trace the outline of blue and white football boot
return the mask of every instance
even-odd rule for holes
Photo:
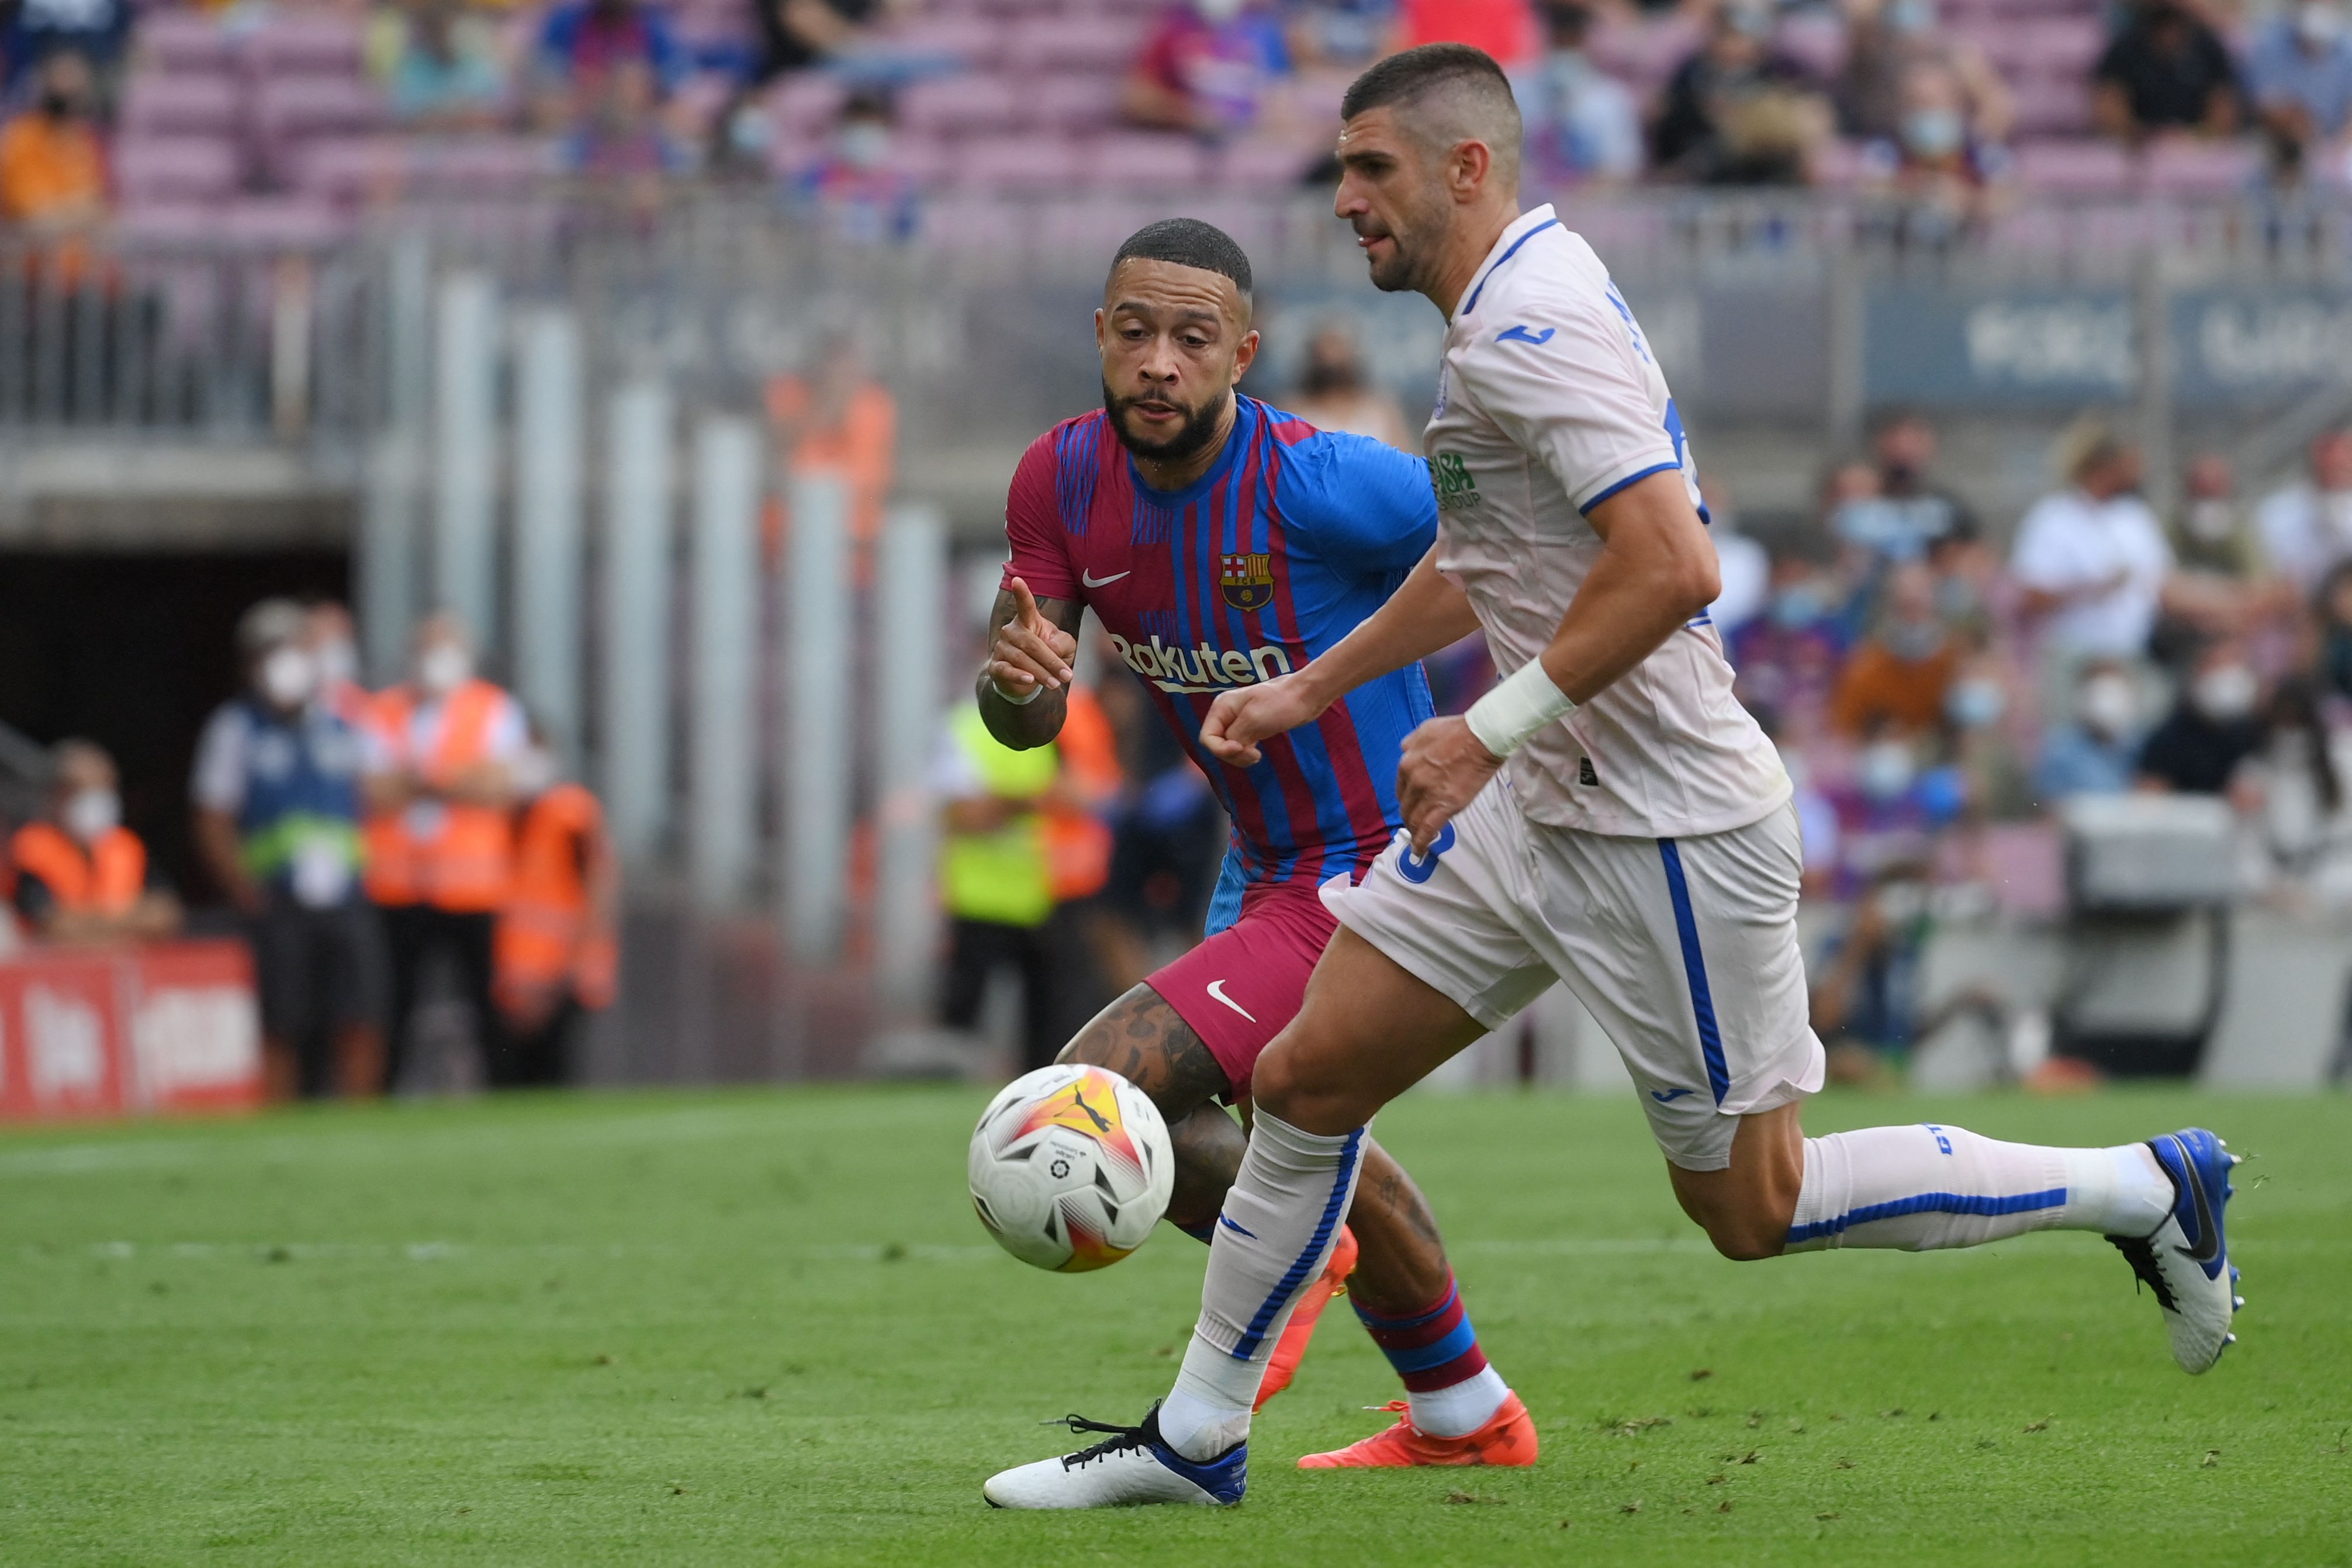
[[[1246,1486],[1246,1442],[1240,1443],[1209,1461],[1194,1463],[1160,1438],[1156,1402],[1141,1426],[1129,1427],[1094,1422],[1073,1415],[1065,1418],[1072,1431],[1111,1434],[1089,1448],[1002,1471],[984,1483],[983,1495],[993,1508],[1039,1510],[1086,1509],[1160,1503],[1229,1506],[1241,1502]]]
[[[2234,1292],[2240,1271],[2231,1265],[2225,1237],[2225,1207],[2234,1192],[2228,1172],[2243,1158],[2229,1153],[2223,1141],[2206,1129],[2193,1128],[2151,1139],[2147,1145],[2174,1185],[2177,1198],[2171,1214],[2145,1238],[2107,1237],[2130,1263],[2137,1278],[2152,1290],[2163,1312],[2177,1363],[2191,1375],[2208,1371],[2236,1336],[2230,1331],[2233,1313],[2244,1301]]]

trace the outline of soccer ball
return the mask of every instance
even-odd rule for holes
[[[1104,1068],[1067,1063],[1041,1069],[1018,1078],[997,1095],[981,1117],[970,1145],[968,1168],[971,1195],[980,1219],[1005,1249],[1026,1263],[1055,1271],[1078,1272],[1108,1267],[1140,1246],[1165,1212],[1173,1188],[1173,1149],[1164,1121],[1149,1096],[1125,1078]]]

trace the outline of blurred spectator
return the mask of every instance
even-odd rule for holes
[[[573,126],[603,107],[609,113],[615,95],[602,89],[605,79],[630,66],[635,81],[621,96],[625,99],[643,96],[648,86],[656,99],[667,95],[682,75],[687,61],[664,13],[637,0],[565,0],[549,12],[537,35],[536,52],[543,119],[555,129]]]
[[[205,868],[246,923],[258,979],[266,1079],[272,1096],[374,1093],[381,1087],[387,960],[376,915],[361,893],[360,795],[361,735],[321,699],[319,663],[307,647],[306,614],[289,600],[270,600],[250,608],[236,629],[247,691],[215,710],[200,737],[190,789],[195,849]]]
[[[1543,182],[1560,184],[1627,183],[1640,175],[1643,151],[1639,107],[1631,89],[1593,65],[1585,48],[1593,18],[1591,6],[1580,0],[1548,0],[1543,8],[1547,42],[1520,100],[1525,113],[1528,166]]]
[[[86,232],[103,223],[108,212],[106,157],[96,117],[95,80],[89,63],[79,53],[66,48],[50,54],[39,66],[35,100],[0,125],[0,222],[57,235]]]
[[[2257,711],[2262,683],[2242,643],[2224,638],[2209,644],[2198,657],[2170,714],[2146,740],[2137,768],[2141,785],[2177,792],[2217,795],[2223,792],[2239,764],[2256,748],[2262,735]]]
[[[1959,660],[1959,652],[1936,612],[1934,579],[1924,563],[1909,562],[1894,567],[1887,577],[1879,624],[1853,651],[1843,668],[1832,700],[1831,720],[1838,729],[1854,737],[1879,731],[1906,739],[1935,728],[1944,718],[1947,694]]]
[[[2226,136],[2237,131],[2242,120],[2241,92],[2228,49],[2219,34],[2184,0],[2141,0],[2127,8],[2122,28],[2094,68],[2094,118],[2102,132],[2136,145],[2168,131]]]
[[[1320,65],[1361,68],[1392,47],[1397,7],[1393,0],[1318,0],[1315,5],[1291,9],[1290,25],[1304,54]]]
[[[577,1072],[581,1028],[586,1013],[612,1006],[617,988],[620,875],[599,802],[583,786],[562,779],[554,753],[534,725],[530,744],[514,758],[509,776],[519,804],[515,819],[513,876],[499,915],[495,936],[496,998],[506,1025],[506,1051],[493,1064],[492,1083],[500,1086],[546,1086],[571,1082]]]
[[[113,99],[133,26],[131,0],[23,0],[5,9],[14,13],[0,28],[0,67],[5,67],[5,86],[13,92],[26,75],[56,53],[66,50],[80,56],[92,69],[94,98],[103,119]]]
[[[2352,907],[2352,732],[2332,732],[2324,721],[2318,688],[2309,678],[2295,675],[2281,682],[2264,710],[2262,743],[2242,766],[2229,790],[2232,800],[2248,820],[2259,847],[2258,881],[2273,893],[2337,913]]]
[[[891,162],[896,133],[891,99],[878,90],[866,90],[852,96],[835,124],[828,151],[794,178],[793,195],[803,209],[834,235],[856,246],[901,245],[914,236],[919,219],[919,186],[912,176]]]
[[[1878,425],[1872,436],[1872,486],[1846,480],[1848,491],[1830,514],[1832,530],[1843,543],[1863,548],[1885,562],[1921,559],[1939,541],[1973,539],[1979,531],[1974,515],[1957,494],[1929,478],[1939,447],[1934,427],[1921,415],[1906,412],[1892,415]]]
[[[2314,596],[2314,609],[2317,625],[2316,666],[2324,687],[2340,700],[2352,701],[2352,560],[2335,567]]]
[[[857,47],[870,37],[871,27],[897,12],[912,8],[895,0],[751,0],[761,43],[759,79],[763,81],[782,73],[804,69]]]
[[[591,76],[583,85],[585,113],[562,141],[557,151],[564,170],[603,181],[644,182],[690,171],[694,161],[688,149],[671,135],[661,116],[657,79],[652,68],[641,60],[617,59]]]
[[[1179,0],[1163,13],[1126,78],[1122,101],[1126,116],[1137,124],[1215,136],[1244,131],[1257,120],[1271,85],[1292,73],[1291,55],[1278,13],[1260,0]]]
[[[2044,804],[2053,805],[2074,794],[2118,794],[2131,788],[2142,741],[2140,693],[2128,666],[2117,658],[2092,658],[2082,665],[2075,683],[2070,716],[2047,730],[2034,774],[2034,789]]]
[[[440,954],[455,963],[463,998],[472,1010],[486,1078],[493,1080],[506,1054],[499,1012],[494,1003],[493,939],[496,915],[508,893],[512,854],[513,765],[529,743],[520,706],[503,690],[476,675],[469,632],[456,616],[445,612],[427,619],[415,631],[410,678],[376,697],[365,746],[366,888],[383,914],[392,960],[392,1004],[389,1017],[387,1088],[399,1083],[427,961]]]
[[[1737,509],[1727,494],[1710,481],[1706,488],[1709,521],[1708,533],[1717,555],[1719,593],[1706,612],[1720,637],[1727,641],[1766,608],[1771,597],[1771,560],[1764,546],[1740,530]]]
[[[1922,64],[1948,72],[1955,86],[1961,144],[1997,145],[2008,140],[2015,119],[2011,94],[1976,41],[1942,29],[1935,0],[1850,0],[1846,56],[1834,91],[1843,131],[1860,139],[1907,143],[1915,140],[1908,122],[1916,111],[1905,102],[1906,76]]]
[[[2045,646],[2061,656],[2137,656],[2146,651],[2173,565],[2159,523],[2137,491],[2141,476],[2139,453],[2104,425],[2087,421],[2068,434],[2062,456],[2068,486],[2035,503],[2020,524],[2011,564],[2028,613],[2044,618]]]
[[[1803,183],[1808,157],[1831,133],[1831,116],[1802,66],[1771,47],[1772,12],[1758,0],[1727,0],[1716,10],[1705,44],[1678,67],[1665,87],[1650,138],[1658,172],[1665,177],[1699,183],[1780,184]]]
[[[2251,583],[2264,574],[2263,552],[2236,497],[2235,475],[2228,457],[2210,452],[2196,455],[2184,469],[2181,500],[2168,536],[2179,566],[2183,570],[2207,573],[2233,582]]]
[[[1528,0],[1398,0],[1394,47],[1401,49],[1428,43],[1447,42],[1465,43],[1485,51],[1511,71],[1531,59],[1536,43],[1536,30]]]
[[[1045,810],[1057,800],[1061,766],[1055,745],[1014,751],[990,735],[976,706],[966,702],[951,714],[935,771],[934,788],[944,804],[945,827],[940,879],[941,900],[950,923],[950,951],[943,980],[941,1023],[967,1032],[978,1027],[990,982],[999,969],[1011,966],[1018,973],[1024,993],[1021,1071],[1051,1064],[1062,1043],[1058,946],[1047,927],[1055,908],[1045,831]]]
[[[1318,429],[1369,436],[1407,452],[1419,451],[1398,402],[1383,389],[1370,383],[1364,373],[1355,336],[1347,325],[1334,321],[1318,325],[1310,340],[1297,392],[1290,399],[1290,411]]]
[[[116,767],[107,751],[89,740],[68,739],[52,749],[53,780],[47,815],[16,830],[8,846],[15,877],[13,905],[25,928],[46,940],[66,944],[150,939],[170,936],[180,927],[179,902],[158,882],[142,841],[121,822],[121,800]]]
[[[1979,820],[2011,820],[2030,815],[2034,802],[2029,763],[2020,746],[2020,727],[2010,720],[2016,706],[2016,676],[1987,634],[1979,632],[1954,635],[1962,651],[1952,679],[1945,690],[1944,714],[1954,761],[1965,779],[1965,797],[1971,814]]]
[[[2277,167],[2291,176],[2325,165],[2323,173],[2341,177],[2345,133],[2352,122],[2352,38],[2347,38],[2344,15],[2335,0],[2304,0],[2290,12],[2281,11],[2263,26],[2254,41],[2247,62],[2248,89],[2257,119],[2268,137]]]
[[[2271,566],[2307,594],[2341,561],[2352,558],[2352,429],[2335,429],[2316,436],[2307,448],[2308,478],[2271,493],[2256,507],[2255,523]]]
[[[333,713],[356,728],[364,728],[373,697],[359,683],[361,669],[353,621],[348,607],[339,601],[324,599],[309,607],[303,643],[317,665],[320,699]]]
[[[790,475],[828,474],[841,478],[850,486],[852,538],[862,545],[870,543],[878,533],[884,506],[894,486],[898,405],[887,390],[868,373],[854,335],[837,331],[822,343],[814,372],[776,377],[767,388],[767,409]]]
[[[467,13],[458,0],[409,0],[404,5],[383,12],[371,34],[370,47],[392,116],[405,124],[424,130],[478,130],[496,124],[505,110],[508,85],[494,38],[483,19]]]
[[[1967,114],[1961,81],[1950,68],[1937,61],[1920,60],[1905,68],[1899,90],[1900,114],[1894,137],[1873,143],[1867,154],[1876,181],[1890,193],[1950,223],[1966,224],[1990,215],[1993,198],[2010,165],[2006,150],[1975,132]]]

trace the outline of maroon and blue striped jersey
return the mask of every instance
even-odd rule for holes
[[[1222,763],[1200,746],[1199,727],[1219,693],[1286,674],[1326,652],[1382,603],[1433,544],[1438,515],[1426,462],[1365,437],[1324,432],[1244,395],[1228,439],[1208,472],[1180,493],[1148,487],[1100,410],[1061,423],[1034,442],[1018,465],[1007,497],[1008,577],[1020,576],[1037,598],[1079,601],[1093,610],[1123,659],[1215,789],[1234,829],[1233,860],[1248,882],[1360,875],[1400,824],[1396,781],[1402,740],[1433,712],[1427,680],[1417,664],[1357,688],[1314,724],[1262,743],[1260,763],[1244,770]]]

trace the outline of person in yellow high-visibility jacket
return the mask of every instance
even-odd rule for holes
[[[1055,859],[1047,827],[1050,811],[1071,805],[1061,757],[1054,745],[1016,752],[990,735],[975,706],[965,705],[949,719],[934,781],[943,803],[945,834],[940,864],[940,897],[950,925],[950,946],[940,1010],[946,1027],[967,1030],[976,1027],[990,979],[1003,967],[1018,970],[1023,992],[1023,1071],[1050,1064],[1061,1045],[1059,944],[1048,929],[1056,904]]]

